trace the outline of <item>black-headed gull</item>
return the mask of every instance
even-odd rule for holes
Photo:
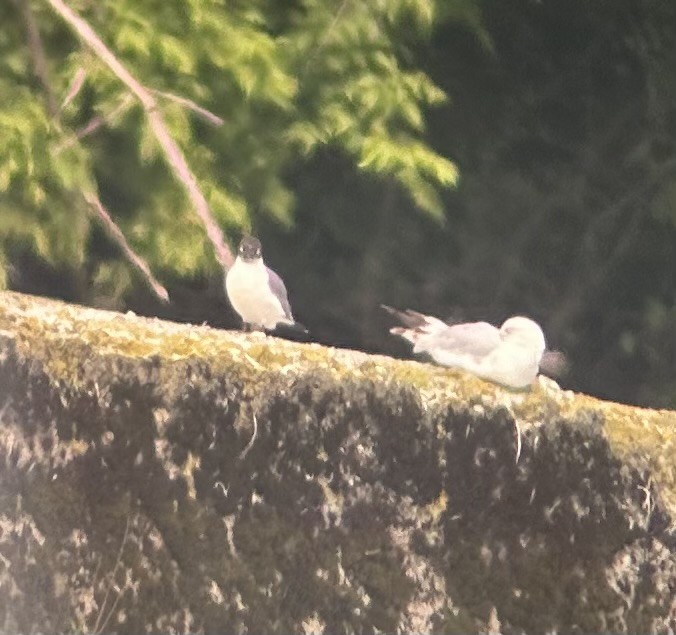
[[[245,330],[273,330],[279,325],[289,325],[305,331],[303,327],[294,321],[285,285],[281,278],[272,270],[266,266],[263,260],[261,244],[257,237],[245,236],[240,243],[237,256],[233,265],[225,276],[225,290],[230,303],[242,319]]]

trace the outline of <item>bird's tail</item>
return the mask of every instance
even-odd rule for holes
[[[302,341],[307,341],[309,338],[309,331],[305,326],[298,322],[285,322],[278,322],[274,329],[274,334],[279,335],[285,338]]]
[[[441,327],[446,328],[444,323],[436,318],[408,309],[404,311],[400,311],[382,303],[381,307],[400,322],[403,326],[394,327],[390,329],[390,333],[401,337],[412,343],[415,347],[421,338],[437,330]]]
[[[429,317],[415,311],[408,309],[401,311],[385,304],[380,304],[381,308],[394,317],[403,325],[408,328],[415,328],[423,326],[428,323]]]

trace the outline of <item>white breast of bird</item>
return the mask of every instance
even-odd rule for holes
[[[542,351],[532,347],[524,346],[520,343],[505,341],[490,354],[481,360],[476,372],[480,376],[498,383],[515,388],[524,388],[530,385],[535,379],[538,373]]]
[[[280,302],[270,290],[267,270],[262,260],[253,263],[249,263],[238,260],[229,271],[226,278],[226,290],[230,301],[233,307],[245,322],[269,329],[274,329],[278,322],[285,318],[284,312]]]

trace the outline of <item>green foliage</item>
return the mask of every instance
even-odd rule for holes
[[[63,139],[62,133],[26,87],[15,88],[0,110],[0,137],[3,141],[0,157],[0,214],[0,241],[14,240],[25,241],[32,245],[40,256],[52,263],[79,263],[83,260],[88,224],[87,216],[83,204],[73,195],[77,188],[90,189],[91,178],[86,150],[77,144],[60,150],[59,145]]]
[[[421,31],[429,30],[433,21],[433,4],[426,2],[382,2],[378,3],[343,3],[341,13],[334,15],[324,3],[313,3],[314,11],[306,13],[296,24],[296,36],[291,42],[296,56],[303,61],[300,101],[306,116],[290,127],[286,138],[303,153],[310,154],[322,145],[335,145],[352,157],[361,169],[374,174],[392,176],[407,190],[421,209],[440,218],[442,211],[436,188],[455,184],[457,176],[455,166],[422,144],[418,137],[424,130],[423,108],[443,103],[445,95],[425,74],[407,67],[405,61],[409,56],[400,44],[406,38],[400,33],[412,25]],[[322,14],[323,9],[325,15],[321,27],[309,28]],[[320,42],[306,36],[308,31],[322,34]]]
[[[423,142],[426,109],[443,103],[446,95],[415,64],[415,49],[428,37],[438,19],[434,0],[380,0],[373,2],[311,0],[295,3],[204,0],[105,0],[73,4],[130,72],[148,88],[181,97],[222,117],[225,125],[215,128],[183,103],[157,93],[159,108],[174,139],[184,152],[217,219],[228,230],[250,229],[258,214],[268,215],[283,225],[292,225],[295,196],[285,181],[286,173],[325,147],[346,155],[360,171],[398,182],[420,209],[440,220],[444,215],[438,192],[457,183],[457,168]],[[25,21],[12,2],[0,8],[0,91],[11,98],[0,101],[0,211],[0,250],[11,241],[22,241],[49,262],[79,265],[87,255],[91,223],[81,193],[98,190],[133,246],[148,260],[151,267],[190,276],[215,266],[211,250],[189,203],[167,168],[165,157],[139,105],[129,98],[128,90],[110,70],[68,32],[65,24],[45,3],[29,0],[47,54],[47,90],[34,74],[34,52],[27,44]],[[84,86],[58,114],[47,113],[48,91],[57,104],[64,98],[75,75],[86,71]],[[453,20],[470,22],[477,10],[474,4],[459,0]],[[108,284],[113,264],[94,265],[94,280]],[[93,133],[83,136],[80,132],[96,117],[106,122]]]

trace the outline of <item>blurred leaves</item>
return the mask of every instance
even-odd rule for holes
[[[0,241],[19,240],[31,245],[41,257],[51,263],[80,263],[84,257],[88,220],[83,204],[75,202],[72,191],[91,187],[91,175],[87,151],[79,145],[70,146],[54,158],[52,152],[64,134],[48,116],[41,104],[27,87],[15,87],[0,107],[0,138],[4,139],[0,147],[0,207],[2,214],[0,225]]]
[[[396,181],[420,209],[438,219],[444,217],[439,192],[456,184],[456,167],[422,140],[427,109],[445,102],[445,94],[415,65],[416,47],[429,37],[437,16],[434,0],[380,0],[376,2],[313,0],[295,3],[201,0],[104,0],[74,5],[136,78],[151,89],[172,92],[222,117],[225,125],[214,127],[181,104],[158,97],[159,107],[172,135],[183,150],[217,218],[227,230],[249,230],[262,213],[284,226],[292,225],[295,197],[284,175],[324,147],[343,153],[363,172]],[[82,86],[55,120],[46,114],[44,88],[31,76],[32,58],[20,13],[11,4],[0,7],[0,90],[10,98],[0,102],[0,191],[2,195],[0,246],[19,239],[47,261],[79,266],[88,255],[89,219],[81,199],[82,191],[98,191],[125,234],[152,267],[190,277],[215,267],[212,256],[188,203],[166,167],[164,157],[138,105],[125,105],[127,90],[92,53],[84,49],[54,14],[38,0],[26,0],[36,19],[47,57],[48,82],[59,104],[77,77]],[[97,288],[112,287],[106,282],[116,269],[92,264]]]

